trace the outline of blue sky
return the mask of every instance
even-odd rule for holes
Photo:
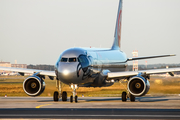
[[[0,60],[12,62],[13,64],[16,59],[18,63],[33,64],[49,64],[54,65],[60,54],[66,49],[73,47],[101,47],[110,48],[113,42],[118,5],[119,0],[37,0],[0,0],[0,17],[1,15],[0,24]],[[176,57],[168,58],[163,58],[151,60],[147,60],[148,64],[163,63],[180,63],[180,51],[179,47],[180,43],[180,0],[123,0],[122,33],[121,50],[125,52],[128,57],[132,57],[132,50],[139,50],[139,56],[143,56],[167,54],[176,54]],[[139,63],[141,64],[145,64],[145,59]]]

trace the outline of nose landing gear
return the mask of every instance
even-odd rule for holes
[[[73,93],[72,91],[73,97],[71,94],[70,99],[71,104],[73,102],[73,98],[74,98],[76,103],[78,102],[78,96],[76,94],[76,89],[78,89],[78,88],[77,84],[71,84],[71,89],[73,89]]]

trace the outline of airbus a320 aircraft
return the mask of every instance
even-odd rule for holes
[[[127,79],[128,83],[126,92],[122,92],[122,101],[126,101],[128,97],[131,101],[135,101],[135,97],[147,95],[145,94],[149,91],[150,85],[148,81],[150,74],[163,73],[168,73],[173,76],[175,71],[180,71],[180,68],[162,69],[149,70],[139,71],[126,71],[128,61],[153,58],[173,56],[175,55],[165,55],[144,57],[128,58],[126,57],[125,53],[120,50],[121,36],[122,11],[122,0],[120,0],[119,5],[114,38],[114,42],[111,48],[107,49],[82,48],[71,48],[64,51],[60,56],[55,65],[55,71],[49,71],[30,69],[25,69],[4,67],[0,67],[0,70],[13,71],[17,72],[22,75],[25,73],[33,73],[33,75],[25,79],[23,83],[23,88],[26,94],[30,96],[39,96],[44,91],[45,87],[45,83],[43,79],[47,76],[52,80],[56,77],[58,91],[54,91],[54,101],[58,101],[60,97],[63,101],[67,101],[67,92],[62,90],[61,83],[69,84],[72,89],[72,94],[70,97],[70,102],[73,102],[73,97],[76,103],[78,102],[78,98],[76,94],[76,89],[79,87],[104,87],[113,85],[115,81],[120,81],[123,79]]]

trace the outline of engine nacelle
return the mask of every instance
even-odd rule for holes
[[[44,79],[43,81],[40,77],[36,76],[31,76],[27,78],[26,78],[23,83],[23,88],[26,94],[30,96],[34,96],[32,97],[38,96],[43,93],[43,92],[45,88],[45,84]]]
[[[128,85],[128,91],[133,95],[137,97],[145,95],[149,90],[150,86],[150,84],[148,80],[141,76],[134,76],[136,77],[133,77],[129,80]]]

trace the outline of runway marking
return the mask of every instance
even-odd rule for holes
[[[0,117],[33,117],[31,116],[36,117],[139,117],[143,118],[143,117],[158,118],[180,118],[180,115],[86,115],[82,114],[81,116],[81,114],[77,115],[73,114],[64,115],[58,114],[0,114]]]
[[[44,106],[53,105],[51,104],[46,104],[44,105],[36,106],[36,108],[40,108]]]

